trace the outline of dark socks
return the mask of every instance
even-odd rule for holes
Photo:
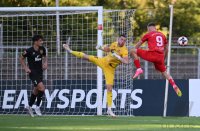
[[[39,106],[41,101],[44,94],[44,92],[42,91],[38,91],[37,100],[36,105]]]
[[[32,94],[31,95],[29,103],[29,105],[31,108],[34,103],[36,98],[36,95]]]
[[[140,68],[141,66],[140,67],[140,63],[139,59],[135,60],[134,59],[134,63],[136,68]]]

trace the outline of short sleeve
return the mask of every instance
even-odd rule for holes
[[[149,35],[147,34],[146,34],[142,37],[141,41],[144,42],[148,40]]]
[[[24,49],[24,53],[23,51],[22,55],[24,58],[29,56],[30,52],[27,48],[25,51]]]

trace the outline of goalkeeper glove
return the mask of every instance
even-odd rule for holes
[[[121,61],[122,61],[122,57],[120,56],[112,50],[111,49],[112,56],[116,58]]]
[[[105,47],[107,47],[107,45],[102,45],[104,46],[98,45],[96,47],[97,51],[99,49],[100,50],[104,50]]]

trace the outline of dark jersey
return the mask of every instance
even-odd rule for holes
[[[40,46],[38,51],[37,51],[33,49],[35,48],[31,47],[25,50],[23,54],[22,55],[23,57],[27,57],[29,67],[31,71],[42,72],[42,57],[45,57],[46,55],[46,49],[42,46]]]

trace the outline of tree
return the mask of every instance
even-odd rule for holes
[[[127,0],[59,0],[60,2],[59,6],[103,6],[105,10],[106,9],[136,9],[136,12],[134,22],[134,35],[137,37],[141,36],[146,30],[146,26],[148,22],[153,21],[157,23],[162,32],[163,28],[168,30],[170,14],[169,13],[169,4],[173,4],[174,6],[174,10],[173,33],[173,37],[177,37],[183,35],[190,37],[200,38],[200,32],[199,34],[200,26],[200,0],[141,0]],[[6,6],[10,7],[23,6],[55,6],[55,0],[1,0],[0,2],[0,6],[2,7],[6,7]]]
[[[1,0],[0,3],[0,7],[30,7],[33,6],[31,7],[38,6],[36,7],[46,6],[46,3],[42,0]]]

